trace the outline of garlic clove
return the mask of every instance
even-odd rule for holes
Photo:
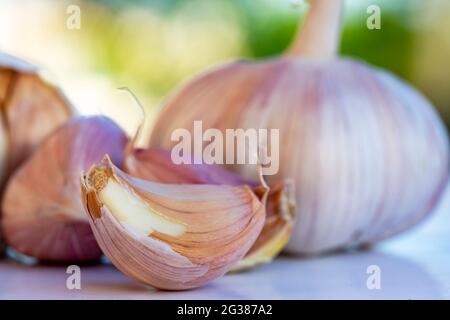
[[[47,137],[33,154],[13,175],[8,182],[2,204],[2,222],[5,239],[10,246],[23,254],[47,261],[59,262],[95,260],[101,256],[101,252],[94,238],[82,205],[79,183],[79,173],[86,170],[94,163],[100,161],[105,153],[109,153],[113,162],[121,166],[123,158],[123,151],[128,141],[123,131],[113,122],[107,118],[100,116],[75,118],[60,127]]]
[[[244,179],[233,173],[225,170],[218,165],[198,164],[176,164],[172,161],[170,151],[164,149],[156,148],[140,149],[138,148],[133,150],[125,156],[124,163],[124,171],[133,176],[146,180],[163,183],[176,184],[207,184],[242,185],[246,184],[254,187],[258,186],[258,183]]]
[[[265,215],[264,206],[248,186],[196,185],[164,184],[141,180],[128,175],[120,170],[106,157],[102,162],[92,167],[80,181],[85,205],[95,237],[103,251],[117,268],[127,275],[147,285],[166,290],[179,290],[193,288],[203,285],[221,276],[240,260],[251,247],[263,227]]]
[[[74,115],[74,110],[64,95],[57,86],[44,77],[45,71],[19,58],[0,52],[0,104],[2,121],[5,129],[6,138],[8,142],[7,170],[2,172],[5,178],[11,174],[32,152],[45,136]]]
[[[278,255],[287,243],[293,230],[295,211],[294,206],[293,183],[289,181],[278,183],[271,187],[266,199],[264,199],[265,191],[253,181],[246,180],[216,165],[200,164],[175,164],[171,159],[171,155],[168,150],[153,148],[147,149],[135,149],[124,158],[124,171],[137,178],[155,182],[177,184],[206,184],[239,186],[240,185],[250,185],[265,205],[266,209],[266,217],[263,229],[255,243],[246,255],[232,270],[237,271],[250,268],[270,261]]]

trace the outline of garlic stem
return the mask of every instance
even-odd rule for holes
[[[295,38],[290,47],[285,54],[287,56],[298,56],[318,58],[330,58],[334,57],[337,51],[339,42],[341,19],[343,8],[343,0],[310,0],[310,7],[303,24],[299,29]]]

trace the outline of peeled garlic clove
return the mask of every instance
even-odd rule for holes
[[[4,154],[2,162],[7,163],[6,168],[2,170],[1,175],[5,178],[11,174],[32,152],[45,136],[74,115],[74,111],[68,101],[58,87],[50,82],[44,77],[45,71],[19,58],[0,52],[0,98],[1,120],[5,130],[1,133],[0,140],[8,142],[0,146],[6,145],[8,151]]]
[[[117,268],[127,275],[147,285],[166,290],[181,290],[201,286],[221,276],[240,260],[251,247],[263,227],[265,214],[263,205],[248,186],[187,185],[155,183],[134,178],[121,171],[106,158],[102,162],[92,167],[81,182],[85,204],[96,239],[103,251]]]
[[[202,121],[203,130],[214,128],[223,131],[235,128],[272,128],[280,130],[279,174],[267,177],[269,185],[291,176],[295,181],[297,222],[286,250],[293,253],[312,254],[336,249],[369,244],[390,237],[411,228],[430,214],[440,199],[449,177],[449,141],[444,125],[428,100],[406,83],[389,73],[353,59],[336,57],[342,0],[311,0],[308,14],[297,38],[284,56],[260,62],[237,61],[204,73],[187,83],[168,99],[155,123],[149,146],[169,149],[177,143],[170,140],[173,130],[184,128],[193,133],[193,121]],[[245,178],[251,178],[255,173],[245,166],[237,165],[231,168]]]
[[[167,150],[155,148],[136,149],[124,158],[124,171],[137,178],[163,183],[180,184],[206,184],[239,186],[240,185],[250,185],[266,206],[266,217],[264,227],[255,243],[243,259],[239,261],[237,265],[233,267],[233,272],[269,262],[280,253],[288,241],[293,229],[295,213],[294,201],[292,193],[293,186],[291,182],[277,183],[271,188],[265,200],[265,188],[261,188],[257,183],[242,178],[216,165],[198,164],[175,164],[171,159],[171,153]]]
[[[89,223],[83,207],[79,185],[79,176],[82,171],[86,171],[92,164],[101,160],[105,153],[109,154],[113,162],[122,165],[123,157],[123,151],[128,141],[126,135],[113,121],[101,116],[75,118],[60,127],[48,136],[28,160],[16,171],[7,184],[2,206],[3,213],[2,222],[4,235],[8,244],[17,251],[42,260],[59,262],[95,260],[101,256],[101,252],[90,229]]]

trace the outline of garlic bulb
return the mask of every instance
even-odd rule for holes
[[[75,118],[60,127],[47,137],[29,159],[16,171],[8,182],[4,196],[2,207],[3,214],[2,221],[4,235],[8,245],[22,253],[42,260],[59,262],[95,260],[101,256],[101,252],[93,236],[82,204],[79,183],[79,177],[82,171],[86,171],[94,163],[101,160],[107,152],[115,164],[122,165],[123,157],[123,151],[128,141],[127,137],[117,125],[107,118],[100,116]]]
[[[186,128],[192,132],[193,121],[202,121],[203,128],[217,128],[223,131],[228,128],[274,128],[280,130],[280,169],[277,175],[266,177],[269,183],[291,176],[295,181],[297,220],[295,229],[286,250],[293,253],[311,254],[340,248],[370,244],[397,234],[414,226],[430,213],[440,198],[449,174],[449,143],[445,128],[432,106],[421,94],[393,75],[356,60],[336,57],[342,4],[341,0],[312,0],[305,22],[297,38],[284,56],[260,62],[239,61],[227,64],[198,76],[183,86],[168,100],[156,121],[151,137],[150,147],[172,148],[171,134],[175,129]],[[248,179],[254,174],[245,166],[234,165],[231,169]]]
[[[0,52],[0,106],[1,110],[0,141],[0,184],[27,158],[44,137],[72,116],[74,112],[68,101],[57,87],[49,82],[43,77],[44,71],[33,65],[16,57]]]
[[[16,57],[0,52],[0,172],[0,191],[2,192],[6,181],[15,169],[27,159],[44,137],[73,115],[74,111],[60,90],[42,77],[43,70],[31,64]],[[5,247],[4,246],[0,227],[0,255]]]
[[[85,205],[95,237],[103,251],[117,268],[127,275],[147,285],[166,290],[181,290],[200,286],[223,275],[249,250],[263,227],[264,221],[264,206],[248,186],[186,185],[161,184],[138,179],[127,175],[112,164],[107,156],[102,162],[92,167],[81,182]]]
[[[206,184],[239,186],[244,185],[250,185],[256,193],[262,200],[265,194],[265,188],[261,191],[259,184],[242,178],[217,166],[202,164],[174,164],[169,151],[157,148],[135,149],[124,158],[124,171],[132,176],[149,181],[174,184]],[[287,181],[283,183],[278,183],[270,188],[265,205],[266,209],[266,217],[264,227],[255,243],[243,258],[231,270],[238,271],[250,268],[260,264],[267,263],[279,254],[286,244],[293,230],[294,218],[295,213],[292,192],[292,185]]]

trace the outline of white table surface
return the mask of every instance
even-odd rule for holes
[[[67,290],[66,285],[66,268],[62,266],[30,266],[11,261],[0,261],[0,299],[450,299],[450,186],[433,216],[420,226],[401,236],[383,243],[370,251],[350,253],[303,259],[284,256],[269,264],[245,273],[227,275],[202,288],[183,292],[167,292],[146,288],[134,282],[109,265],[81,266],[81,290]],[[377,290],[368,290],[366,283],[368,276],[366,270],[369,265],[378,265],[381,271],[381,288]]]

